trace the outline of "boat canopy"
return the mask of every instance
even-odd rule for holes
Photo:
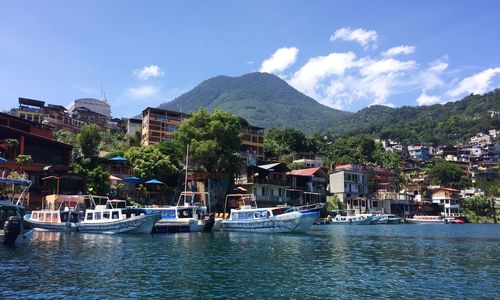
[[[0,178],[0,183],[14,184],[27,186],[31,185],[32,182],[29,180],[22,179],[4,178]]]

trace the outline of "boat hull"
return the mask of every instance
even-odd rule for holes
[[[79,224],[78,231],[82,233],[98,233],[107,234],[130,233],[152,233],[153,228],[155,224],[160,218],[160,214],[151,214],[145,215],[135,216],[130,218],[113,221],[109,222],[91,223],[87,223],[83,222]]]
[[[199,232],[204,231],[205,225],[205,220],[198,220],[188,219],[184,220],[180,219],[180,220],[175,219],[173,220],[161,220],[156,223],[153,230],[154,233],[167,233],[190,232]]]
[[[64,232],[68,232],[77,231],[78,229],[78,224],[76,223],[69,222],[63,223],[59,223],[41,222],[35,221],[30,218],[30,215],[25,215],[24,220],[29,227],[36,231],[43,231]]]
[[[240,232],[248,232],[271,233],[305,232],[309,229],[319,216],[319,211],[303,212],[294,211],[296,212],[285,213],[281,215],[270,217],[265,219],[247,220],[243,220],[239,221],[235,220],[223,220],[221,223],[223,231]]]

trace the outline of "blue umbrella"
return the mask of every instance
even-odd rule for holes
[[[120,156],[116,156],[112,158],[107,159],[109,160],[107,161],[120,161],[118,162],[122,161],[126,161],[128,160]]]
[[[6,163],[7,161],[7,159],[0,157],[0,163]]]
[[[164,183],[156,179],[152,179],[146,182],[144,183],[147,184],[164,184]]]
[[[124,182],[128,184],[138,184],[143,183],[143,180],[137,177],[133,176],[131,177],[129,177],[122,179],[122,182]]]

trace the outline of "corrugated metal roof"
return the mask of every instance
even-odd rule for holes
[[[314,175],[317,171],[321,169],[320,167],[316,167],[314,168],[309,168],[297,170],[293,170],[289,172],[287,172],[287,175],[304,176],[314,176]]]

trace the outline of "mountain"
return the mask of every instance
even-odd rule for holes
[[[373,106],[365,108],[352,115],[341,124],[336,124],[327,131],[334,136],[361,133],[371,134],[383,138],[391,138],[397,140],[406,140],[414,142],[429,142],[441,144],[445,143],[450,144],[465,141],[475,134],[493,129],[500,130],[500,120],[498,116],[492,117],[490,111],[500,111],[500,88],[481,95],[470,95],[456,102],[426,106],[392,108],[383,106]]]
[[[237,77],[219,76],[206,80],[190,91],[171,101],[160,105],[160,108],[177,111],[188,112],[196,111],[203,107],[210,111],[219,108],[229,111],[245,119],[252,125],[267,128],[282,128],[286,127],[298,129],[308,134],[321,132],[332,126],[337,121],[343,120],[353,114],[330,108],[323,105],[296,90],[281,79],[273,75],[265,73],[252,73]]]
[[[328,107],[301,93],[276,76],[265,73],[251,73],[238,77],[218,76],[204,81],[193,89],[170,102],[162,104],[160,108],[185,112],[193,112],[203,107],[210,111],[219,108],[229,111],[245,119],[252,125],[267,128],[296,128],[307,134],[328,134],[334,137],[356,134],[371,134],[378,137],[417,142],[452,143],[464,141],[479,132],[485,132],[490,129],[500,130],[500,117],[491,118],[488,111],[500,111],[500,89],[481,95],[470,95],[459,101],[429,106],[403,107],[398,108],[376,105],[365,108],[355,113],[345,112]]]

